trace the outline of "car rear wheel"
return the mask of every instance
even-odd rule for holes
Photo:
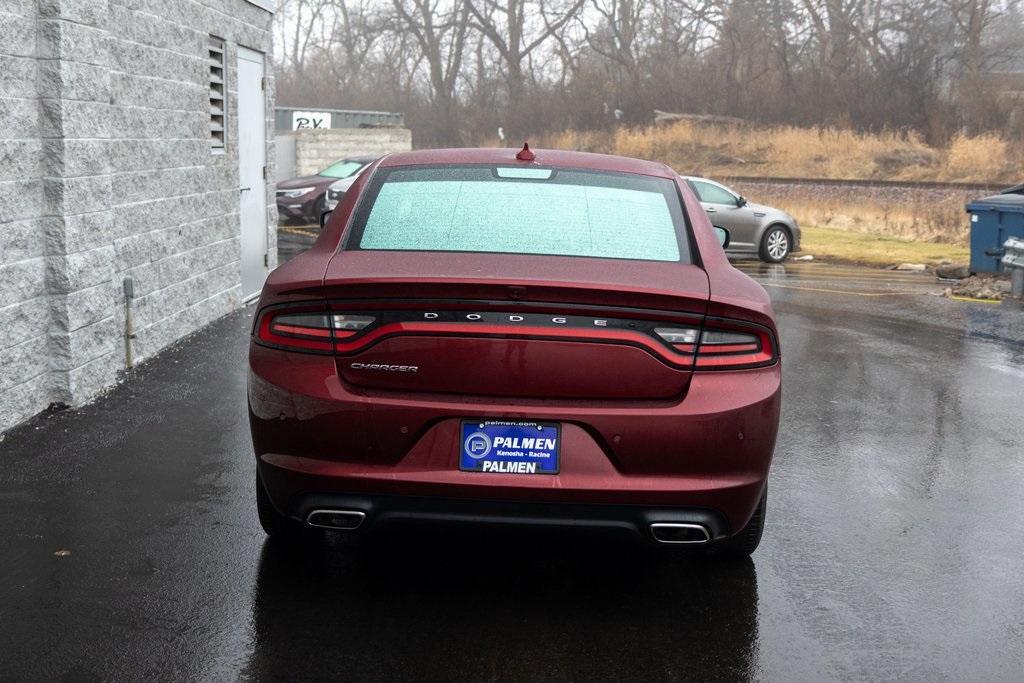
[[[762,237],[760,248],[760,256],[761,260],[771,263],[778,263],[783,261],[789,256],[792,246],[792,241],[788,231],[785,227],[776,225],[769,228]]]
[[[271,501],[260,476],[257,471],[256,482],[256,498],[258,518],[263,529],[269,537],[277,539],[300,540],[307,535],[304,528],[298,522],[283,515],[276,509]]]
[[[729,539],[717,542],[707,547],[707,553],[714,556],[725,557],[745,557],[750,555],[756,550],[762,537],[765,521],[767,494],[767,485],[759,503],[752,517],[745,527]]]

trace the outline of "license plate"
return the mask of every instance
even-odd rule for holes
[[[462,424],[460,446],[460,469],[465,471],[514,474],[557,474],[559,469],[560,426],[556,423],[505,421],[476,421],[464,420]]]

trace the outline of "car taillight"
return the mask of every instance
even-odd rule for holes
[[[638,320],[530,313],[443,311],[409,311],[405,309],[390,309],[377,311],[335,312],[316,302],[274,306],[263,310],[256,328],[256,343],[284,350],[345,355],[358,353],[393,335],[428,335],[449,334],[475,336],[520,337],[630,344],[644,348],[674,367],[701,370],[736,370],[772,365],[779,359],[778,347],[773,331],[758,324],[708,316],[701,327],[695,315],[692,322],[656,323]]]
[[[336,338],[350,336],[363,329],[373,322],[375,318],[371,316],[364,316],[341,314],[333,314],[332,319]]]
[[[352,336],[373,322],[374,318],[369,316],[357,316],[334,314],[318,311],[297,311],[285,308],[267,310],[262,313],[257,329],[257,339],[268,345],[288,350],[317,351],[329,353],[334,350],[334,340]]]
[[[657,327],[654,331],[657,335],[667,342],[676,350],[685,353],[693,353],[698,339],[699,339],[701,330],[695,327],[683,327],[675,328]]]
[[[757,326],[748,325],[727,320],[709,318],[701,335],[696,355],[695,369],[738,369],[760,367],[774,364],[778,358],[777,346],[770,330]]]

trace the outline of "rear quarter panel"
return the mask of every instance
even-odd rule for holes
[[[757,323],[768,327],[778,335],[770,298],[764,288],[748,276],[733,267],[719,243],[710,219],[686,182],[681,178],[676,181],[684,201],[684,207],[689,218],[693,239],[703,267],[707,274],[710,292],[707,312],[708,316],[720,316]]]

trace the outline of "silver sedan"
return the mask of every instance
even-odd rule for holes
[[[785,260],[791,252],[799,250],[801,233],[796,220],[788,214],[778,209],[748,202],[743,196],[724,185],[705,178],[683,176],[698,197],[713,225],[729,230],[729,242],[727,253],[734,255],[754,255],[766,262],[777,263]]]

